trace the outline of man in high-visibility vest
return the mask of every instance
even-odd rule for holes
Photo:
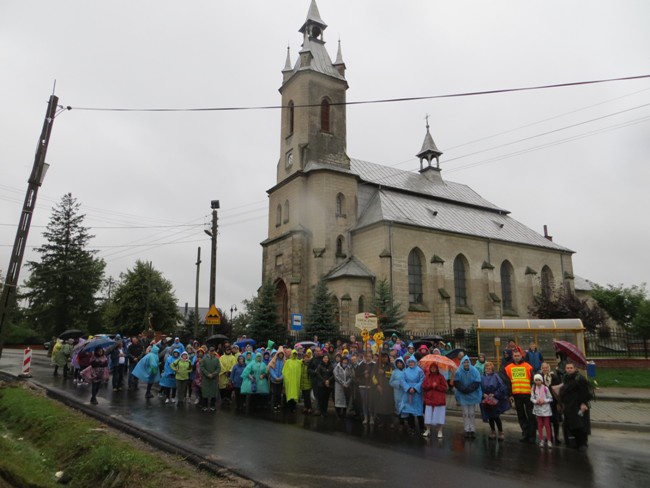
[[[533,370],[532,366],[523,360],[520,350],[514,350],[512,356],[513,362],[505,367],[504,371],[511,383],[511,401],[514,401],[518,420],[522,431],[522,436],[519,442],[527,442],[536,443],[535,430],[536,420],[533,414],[533,405],[530,399],[533,374]]]

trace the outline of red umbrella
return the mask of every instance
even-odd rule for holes
[[[586,367],[587,361],[582,351],[575,345],[569,342],[560,340],[553,340],[554,348],[556,352],[562,352],[566,354],[567,358],[582,365]]]
[[[440,355],[436,354],[428,354],[421,359],[419,363],[420,367],[426,372],[428,373],[431,364],[436,364],[440,370],[446,370],[450,369],[455,372],[458,367],[454,361],[445,356]]]

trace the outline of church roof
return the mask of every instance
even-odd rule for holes
[[[576,291],[584,291],[589,292],[594,290],[594,283],[587,279],[574,274],[574,285]]]
[[[351,170],[360,177],[363,181],[390,188],[417,193],[437,198],[490,209],[508,214],[508,211],[493,204],[483,198],[467,185],[446,181],[433,182],[420,174],[412,172],[355,159],[351,159]]]
[[[306,37],[300,52],[311,52],[312,56],[311,62],[309,66],[302,66],[300,55],[298,58],[293,69],[294,73],[305,70],[309,70],[317,72],[345,81],[345,77],[341,75],[334,65],[325,47],[324,42],[317,39]]]
[[[363,263],[353,256],[347,258],[340,264],[334,268],[325,276],[326,280],[344,277],[374,278],[375,276]]]
[[[549,240],[506,214],[448,201],[433,199],[424,195],[418,196],[386,188],[379,188],[366,185],[359,185],[358,196],[360,202],[367,202],[361,209],[355,230],[383,221],[394,222],[447,232],[497,240],[569,252],[572,251]]]

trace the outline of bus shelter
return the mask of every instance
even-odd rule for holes
[[[585,354],[584,334],[585,329],[580,319],[487,319],[485,320],[478,320],[477,331],[478,352],[486,355],[487,360],[496,361],[498,369],[501,365],[502,353],[510,340],[514,340],[525,353],[531,342],[536,343],[544,358],[548,361],[555,358],[555,351],[553,345],[553,340],[564,340],[576,345]]]

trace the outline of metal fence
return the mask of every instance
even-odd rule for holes
[[[602,329],[594,332],[585,332],[585,344],[587,356],[591,358],[648,358],[650,354],[650,342],[635,334],[625,330],[615,329]],[[469,356],[476,357],[478,353],[478,345],[476,329],[459,329],[445,331],[421,330],[414,331],[406,330],[400,332],[399,337],[405,340],[415,341],[430,336],[441,336],[446,344],[450,345],[452,349],[459,348],[464,348]],[[346,342],[352,333],[359,339],[360,333],[357,329],[347,330],[341,329],[339,336],[342,342]],[[294,342],[313,339],[302,332],[291,331],[291,339]]]
[[[478,347],[477,334],[475,329],[465,329],[460,328],[453,330],[437,331],[423,329],[415,331],[406,330],[400,331],[399,337],[406,341],[416,341],[428,338],[434,336],[441,336],[447,347],[453,349],[460,348],[465,349],[466,353],[472,357],[476,357],[478,353]],[[360,331],[356,329],[350,330],[341,329],[338,336],[334,339],[339,339],[344,343],[348,341],[350,335],[355,335],[358,341],[360,338]],[[291,331],[290,333],[292,342],[297,342],[305,340],[312,340],[312,337],[308,337],[306,333],[302,331]],[[390,339],[386,336],[386,340]]]
[[[585,332],[585,344],[587,356],[591,358],[643,358],[648,359],[650,346],[649,341],[645,340],[641,337],[626,330],[613,329],[604,328],[597,331],[589,332]]]

